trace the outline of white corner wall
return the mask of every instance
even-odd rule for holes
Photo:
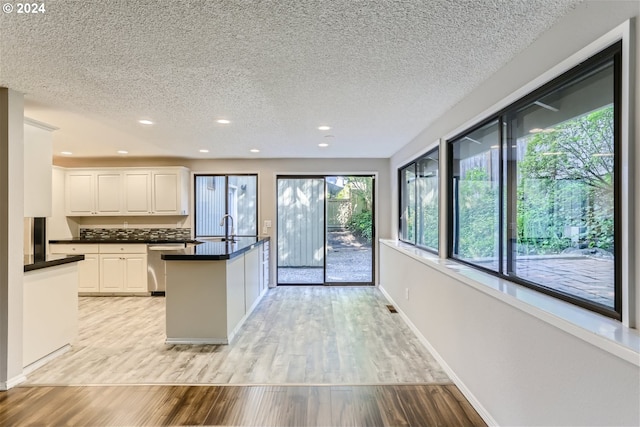
[[[640,425],[640,371],[637,366],[586,342],[518,309],[388,247],[380,245],[380,285],[422,336],[440,356],[462,387],[488,421],[503,425]],[[640,127],[635,122],[640,111],[640,93],[637,61],[640,57],[640,40],[638,28],[640,17],[640,1],[599,1],[586,0],[560,20],[531,45],[493,76],[427,128],[391,158],[389,176],[391,180],[391,213],[398,212],[397,169],[439,141],[487,117],[497,105],[571,56],[631,18],[636,27],[631,39],[636,68],[632,69],[630,99],[632,157],[629,175],[637,181],[640,168],[640,152],[633,147],[640,141]],[[635,312],[630,324],[640,324],[640,292],[636,292],[630,303]],[[640,224],[640,197],[630,197],[635,223]],[[631,251],[630,271],[640,264],[640,254]],[[397,239],[398,217],[391,214],[392,237]],[[631,230],[633,240],[640,241],[640,227]],[[407,286],[412,297],[408,300],[404,297]]]
[[[640,426],[640,367],[587,342],[517,308],[451,277],[385,244],[380,244],[381,272],[380,287],[413,325],[454,375],[453,379],[487,421],[507,426]],[[410,298],[406,299],[405,289],[409,289]]]

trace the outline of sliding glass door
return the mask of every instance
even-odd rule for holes
[[[373,197],[374,180],[372,176],[279,176],[277,180],[277,208],[278,212],[277,235],[277,260],[278,264],[277,277],[278,284],[297,284],[302,285],[325,284],[373,284],[373,254],[374,222]]]
[[[324,284],[325,245],[324,226],[324,203],[325,183],[323,177],[305,178],[289,178],[279,177],[277,181],[278,212],[277,233],[278,263],[278,284]]]

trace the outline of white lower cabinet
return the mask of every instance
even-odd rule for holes
[[[85,258],[83,261],[78,264],[78,292],[88,293],[93,292],[99,292],[100,288],[99,259],[99,254],[84,254]]]
[[[100,284],[100,292],[112,293],[131,292],[147,292],[147,286],[146,276],[147,272],[147,263],[146,254],[100,254],[100,273],[101,277]]]
[[[120,294],[133,293],[144,293],[148,292],[147,283],[147,257],[145,244],[50,244],[50,252],[54,254],[84,254],[85,260],[78,263],[78,293],[116,293]]]
[[[122,292],[124,288],[124,268],[123,257],[118,254],[114,255],[110,254],[105,255],[101,254],[100,257],[100,292]]]
[[[258,247],[245,253],[244,260],[245,264],[244,269],[245,305],[245,311],[251,311],[259,298],[261,293],[261,258],[261,244]]]

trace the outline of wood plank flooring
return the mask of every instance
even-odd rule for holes
[[[231,345],[164,345],[165,333],[164,297],[80,297],[79,339],[70,351],[29,374],[27,384],[54,385],[139,384],[300,384],[327,385],[451,383],[449,378],[400,317],[387,309],[388,302],[377,288],[371,287],[281,287],[270,289]]]
[[[486,425],[454,385],[303,386],[163,386],[142,385],[134,386],[59,386],[18,387],[0,394],[0,426],[184,426],[188,425],[269,426],[480,426]]]

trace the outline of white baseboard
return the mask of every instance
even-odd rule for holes
[[[0,381],[0,391],[6,391],[14,387],[27,380],[27,378],[24,374],[20,374],[20,375],[14,377],[6,381]]]
[[[41,367],[49,362],[54,359],[71,350],[71,344],[67,344],[62,347],[28,365],[23,368],[23,374],[28,375],[37,369]]]
[[[421,342],[433,356],[458,388],[486,423],[490,426],[499,426],[496,421],[481,403],[466,386],[436,350],[413,323],[409,318],[399,307],[392,298],[386,291],[381,284],[378,288],[397,311],[405,322]]]

